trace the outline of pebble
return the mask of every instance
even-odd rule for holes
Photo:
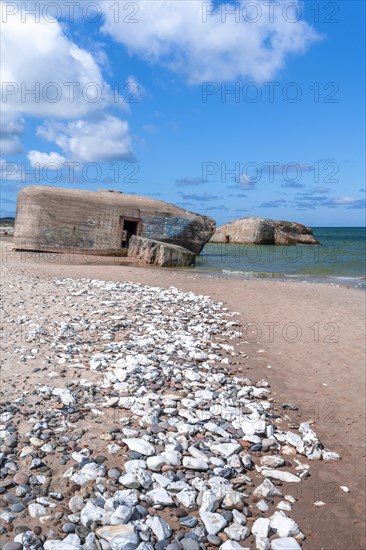
[[[172,531],[168,523],[158,516],[150,517],[146,519],[146,525],[152,530],[158,541],[164,540],[170,537]]]
[[[62,530],[63,532],[68,534],[76,532],[75,531],[76,526],[74,523],[68,522],[69,523],[65,523],[62,527]]]
[[[32,517],[36,517],[46,515],[46,509],[43,505],[35,503],[33,503],[28,505],[28,512],[31,518]]]
[[[202,512],[200,515],[202,521],[208,534],[211,535],[215,535],[221,531],[227,524],[227,522],[223,516],[217,513],[206,512]]]
[[[183,467],[190,469],[200,471],[204,471],[209,469],[208,465],[206,461],[200,459],[189,457],[183,457]]]
[[[271,549],[274,550],[301,550],[301,546],[298,543],[295,538],[289,537],[281,537],[283,538],[272,539],[271,544]]]
[[[198,521],[198,520],[196,517],[192,516],[187,516],[183,518],[180,518],[179,522],[182,526],[186,527],[193,528],[197,525]]]
[[[14,481],[17,485],[27,484],[29,480],[29,476],[24,473],[20,472],[16,474],[15,475],[13,479]]]
[[[257,537],[261,539],[263,539],[267,538],[269,531],[271,522],[269,518],[258,518],[254,523],[251,530],[253,534]]]
[[[222,542],[220,538],[221,537],[219,537],[215,535],[210,535],[210,533],[207,537],[207,540],[211,545],[216,546],[220,546]]]

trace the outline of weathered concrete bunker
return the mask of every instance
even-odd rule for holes
[[[197,255],[215,231],[215,221],[211,218],[193,213],[166,202],[140,196],[124,194],[120,192],[103,190],[97,192],[44,186],[29,186],[18,193],[14,240],[14,249],[53,252],[67,252],[71,249],[90,254],[127,256],[130,238],[134,235],[181,246]]]

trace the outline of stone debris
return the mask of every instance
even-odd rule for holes
[[[195,265],[195,254],[182,246],[179,246],[175,244],[167,243],[144,237],[133,235],[130,240],[128,251],[128,257],[142,260],[149,265],[154,265],[162,267],[183,267]]]
[[[267,380],[254,381],[231,373],[230,368],[240,354],[233,346],[238,323],[230,312],[206,296],[126,282],[63,279],[52,282],[55,296],[50,292],[46,299],[57,304],[57,314],[48,319],[46,303],[29,314],[20,302],[18,319],[6,319],[14,332],[24,325],[27,329],[22,343],[10,338],[5,347],[17,360],[39,370],[38,385],[17,387],[15,399],[3,402],[0,411],[1,522],[0,528],[5,550],[157,550],[252,549],[297,550],[305,536],[289,514],[297,502],[286,483],[305,483],[312,470],[306,460],[339,460],[337,453],[324,448],[311,426],[304,422],[296,429],[286,413],[297,408],[291,403],[277,404],[272,397]],[[36,297],[39,279],[30,281]]]

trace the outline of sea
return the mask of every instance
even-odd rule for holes
[[[314,235],[320,242],[321,246],[305,245],[283,246],[261,245],[218,244],[211,243],[206,245],[196,261],[196,271],[212,274],[216,276],[250,278],[275,278],[339,283],[361,288],[366,290],[366,227],[316,227],[312,229]]]

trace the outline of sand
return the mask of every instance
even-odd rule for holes
[[[12,270],[49,281],[56,277],[89,278],[116,281],[132,281],[159,287],[175,286],[181,289],[211,296],[214,300],[226,302],[228,309],[241,313],[243,338],[236,343],[247,356],[241,372],[258,380],[263,376],[267,379],[278,402],[297,402],[300,406],[299,416],[293,411],[293,420],[298,423],[313,419],[315,429],[324,445],[340,453],[342,461],[329,463],[311,462],[311,478],[298,489],[288,488],[299,500],[291,514],[308,537],[303,544],[304,550],[357,550],[365,547],[365,355],[364,336],[365,314],[365,295],[362,290],[326,283],[313,283],[263,279],[247,280],[203,275],[191,270],[181,271],[137,267],[133,265],[119,265],[112,259],[75,257],[71,259],[65,256],[11,253],[11,243],[2,243],[2,272],[11,276]],[[6,392],[7,375],[14,367],[21,368],[15,358],[3,358],[3,378],[2,391]],[[25,286],[20,292],[26,301],[29,289]],[[319,508],[312,503],[319,499],[326,504]],[[347,494],[340,489],[340,485],[350,487]],[[7,304],[7,314],[11,313],[11,304]],[[3,288],[3,298],[6,303],[6,288]]]

